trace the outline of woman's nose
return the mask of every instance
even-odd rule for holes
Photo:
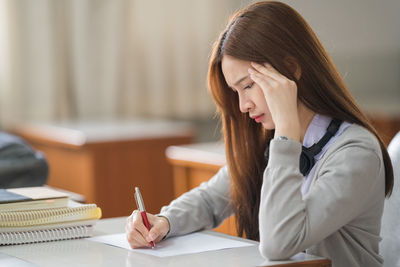
[[[240,110],[242,113],[246,113],[250,111],[254,106],[254,103],[247,97],[243,94],[242,94],[240,95],[239,96],[239,106]]]

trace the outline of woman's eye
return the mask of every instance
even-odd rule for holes
[[[253,82],[247,86],[243,88],[243,90],[250,89],[254,84],[254,82]]]

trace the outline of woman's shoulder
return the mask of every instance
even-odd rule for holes
[[[341,147],[349,147],[354,146],[371,150],[375,152],[380,155],[381,149],[380,145],[375,135],[370,131],[364,127],[360,125],[353,123],[344,131],[334,144],[333,146],[337,149]]]
[[[350,176],[354,178],[358,175],[362,174],[363,179],[368,179],[375,180],[377,176],[380,178],[384,177],[385,173],[381,148],[377,138],[376,138],[374,134],[364,127],[356,124],[350,124],[347,128],[338,138],[327,151],[322,159],[317,172],[322,172],[327,169],[334,168],[336,169],[339,164],[340,166],[340,172],[351,174]],[[367,175],[372,173],[377,173],[377,175]]]

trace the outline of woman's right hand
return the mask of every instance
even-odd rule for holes
[[[249,69],[250,77],[260,87],[264,94],[266,102],[272,117],[272,119],[275,125],[275,137],[283,135],[300,142],[301,129],[298,112],[299,108],[297,94],[297,84],[279,72],[269,63],[260,64],[252,62]]]
[[[137,248],[146,247],[151,247],[150,242],[152,241],[156,243],[163,239],[165,235],[169,232],[170,227],[169,222],[167,218],[161,216],[157,216],[147,213],[147,217],[150,225],[150,232],[146,227],[143,222],[141,214],[138,210],[134,210],[131,215],[127,219],[125,229],[128,242],[133,249]]]

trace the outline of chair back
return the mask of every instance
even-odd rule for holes
[[[385,200],[384,212],[383,213],[381,231],[381,235],[383,239],[380,244],[380,253],[384,259],[384,267],[400,267],[400,131],[391,141],[388,147],[388,151],[392,161],[394,176],[394,185],[392,194],[390,198]]]

